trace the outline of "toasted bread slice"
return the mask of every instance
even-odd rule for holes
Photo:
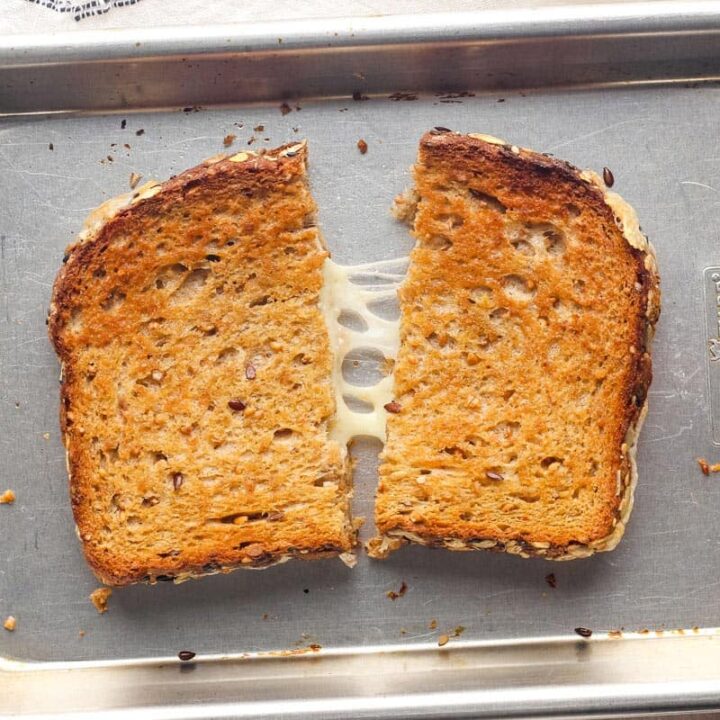
[[[484,549],[567,560],[614,548],[621,536],[632,506],[635,477],[634,446],[645,411],[651,372],[649,345],[659,311],[659,286],[653,250],[639,229],[634,211],[591,173],[582,173],[566,163],[483,136],[465,136],[438,129],[422,137],[413,193],[398,200],[397,214],[411,220],[416,243],[401,292],[401,345],[395,366],[395,413],[390,414],[377,495],[376,522],[380,536],[369,543],[371,554],[381,557],[407,541],[457,550]]]
[[[335,412],[328,333],[318,302],[326,253],[313,220],[315,205],[306,183],[306,147],[302,142],[259,155],[245,153],[215,159],[103,208],[79,242],[70,248],[55,283],[49,319],[50,335],[62,364],[61,423],[67,452],[73,512],[87,559],[101,581],[115,586],[139,581],[174,580],[241,567],[259,568],[295,557],[310,558],[351,552],[356,538],[349,516],[350,480],[346,451],[328,437],[328,424]]]

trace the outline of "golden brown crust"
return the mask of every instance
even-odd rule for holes
[[[403,410],[389,417],[375,513],[380,537],[371,542],[370,554],[381,558],[406,541],[458,550],[487,549],[566,560],[615,547],[632,505],[633,447],[644,412],[651,375],[649,344],[659,311],[659,284],[652,248],[636,228],[623,227],[601,182],[563,162],[489,138],[434,131],[421,139],[414,200],[399,209],[407,216],[407,205],[417,202],[413,229],[417,242],[401,295],[401,349],[395,365],[396,397]],[[635,214],[614,195],[614,203],[632,224]]]
[[[67,453],[73,511],[87,561],[105,584],[176,579],[246,567],[264,567],[293,557],[312,558],[350,552],[356,535],[349,518],[350,477],[344,449],[328,438],[327,425],[334,412],[329,339],[318,302],[325,256],[313,220],[315,206],[307,187],[304,142],[259,155],[241,153],[208,161],[158,186],[144,186],[126,206],[69,249],[54,286],[48,330],[62,364],[61,423]]]

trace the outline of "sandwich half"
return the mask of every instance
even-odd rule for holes
[[[328,426],[335,413],[331,349],[319,301],[325,252],[314,222],[315,205],[307,185],[305,143],[298,143],[261,154],[245,153],[212,159],[161,184],[151,183],[98,209],[77,243],[70,247],[54,286],[49,319],[50,336],[61,363],[61,424],[67,453],[72,509],[86,558],[99,579],[110,585],[182,579],[241,567],[259,568],[292,559],[340,555],[349,560],[356,536],[349,516],[350,472],[346,449],[329,438]]]
[[[640,231],[635,212],[594,173],[582,172],[566,163],[483,135],[462,135],[439,128],[423,136],[414,170],[415,188],[397,200],[396,214],[410,223],[416,241],[407,276],[400,290],[401,344],[395,367],[395,400],[389,412],[376,501],[377,537],[369,542],[370,555],[381,558],[408,541],[455,550],[485,549],[565,561],[616,547],[631,511],[636,480],[635,444],[645,413],[651,374],[650,343],[659,312],[659,281],[652,247]]]

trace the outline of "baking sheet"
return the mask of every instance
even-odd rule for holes
[[[720,484],[700,474],[695,457],[719,458],[720,378],[718,315],[720,153],[717,144],[720,13],[713,2],[661,2],[544,10],[248,26],[0,38],[0,260],[0,490],[15,489],[16,504],[0,507],[0,618],[12,613],[19,621],[15,632],[0,631],[0,714],[21,712],[40,717],[84,711],[97,718],[124,709],[144,718],[251,717],[438,717],[616,716],[621,712],[701,711],[720,707],[717,508]],[[634,205],[659,254],[664,308],[656,336],[650,410],[639,448],[640,481],[629,531],[616,552],[563,564],[499,555],[407,548],[380,563],[361,557],[354,571],[336,561],[296,562],[263,571],[115,590],[108,613],[99,617],[87,597],[98,585],[85,565],[73,529],[57,420],[58,369],[44,326],[52,279],[84,216],[106,198],[127,190],[130,173],[162,179],[224,149],[223,137],[235,134],[232,150],[273,146],[305,136],[310,142],[310,176],[322,229],[336,261],[347,264],[403,256],[412,245],[406,230],[388,213],[392,197],[410,184],[409,171],[421,133],[435,125],[495,135],[593,169],[612,168],[618,191]],[[379,443],[357,441],[355,514],[371,517]],[[196,661],[183,667],[174,656],[183,648],[197,652]],[[594,630],[590,643],[572,633],[578,625]],[[361,137],[370,147],[363,157],[355,145]],[[441,634],[452,636],[441,651],[436,644]]]
[[[570,633],[578,625],[598,630],[708,627],[720,624],[717,515],[720,481],[701,475],[694,458],[712,455],[702,269],[719,263],[720,157],[716,142],[720,97],[716,88],[699,86],[445,97],[431,95],[412,100],[373,99],[305,102],[285,116],[277,106],[84,117],[4,119],[0,124],[1,230],[0,385],[3,431],[0,442],[3,463],[0,484],[16,490],[16,504],[0,508],[3,531],[0,613],[18,617],[18,630],[0,637],[2,653],[22,660],[67,660],[165,656],[187,647],[198,653],[237,653],[321,645],[325,648],[413,644],[464,627],[463,640],[537,638]],[[405,549],[381,563],[362,555],[353,571],[338,561],[296,562],[257,573],[238,572],[179,585],[140,586],[114,591],[107,615],[99,616],[86,597],[98,584],[84,564],[71,519],[57,419],[58,367],[46,337],[45,318],[51,284],[64,250],[89,210],[108,197],[127,190],[130,172],[163,179],[223,149],[223,137],[237,134],[233,149],[269,147],[305,136],[310,145],[310,176],[323,232],[336,261],[344,264],[403,256],[412,244],[406,230],[388,213],[392,197],[410,184],[409,171],[421,132],[435,125],[494,134],[521,145],[556,154],[584,168],[612,168],[617,190],[636,207],[644,229],[656,246],[662,278],[663,312],[654,348],[655,377],[650,394],[650,410],[639,449],[640,484],[628,533],[616,552],[563,564],[484,553],[458,554],[420,548]],[[379,443],[357,442],[355,514],[371,517]],[[405,581],[409,590],[394,602],[385,595]],[[355,144],[362,137],[369,151],[361,156]],[[558,586],[551,589],[544,576],[553,572]]]

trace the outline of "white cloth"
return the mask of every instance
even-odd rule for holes
[[[0,35],[45,31],[58,31],[192,25],[224,23],[237,23],[308,18],[368,16],[495,9],[525,8],[554,5],[589,4],[594,0],[444,0],[394,0],[390,3],[385,0],[142,0],[130,6],[112,8],[109,12],[75,21],[71,14],[56,12],[27,0],[0,0]],[[71,4],[84,4],[89,0],[71,0]],[[106,5],[112,0],[96,0],[99,4]],[[621,2],[624,0],[595,0],[607,2]]]

